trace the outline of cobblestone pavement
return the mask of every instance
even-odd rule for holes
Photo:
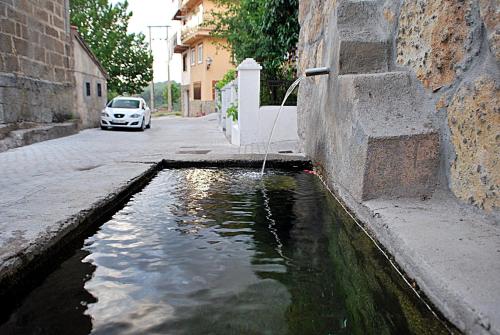
[[[263,146],[240,147],[229,144],[221,131],[217,129],[217,116],[211,115],[203,118],[189,119],[172,117],[153,119],[152,128],[144,132],[130,131],[103,131],[99,129],[84,130],[75,135],[30,145],[0,153],[0,170],[2,174],[0,181],[0,279],[6,267],[12,267],[11,262],[18,262],[19,253],[37,246],[35,241],[41,237],[61,228],[65,220],[88,208],[149,169],[151,165],[165,159],[193,158],[198,159],[241,154],[263,153]],[[281,150],[294,150],[297,143],[278,143],[272,148],[275,152]]]

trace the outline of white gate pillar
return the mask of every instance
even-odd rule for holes
[[[262,68],[253,58],[247,58],[237,67],[238,73],[238,122],[240,134],[240,145],[246,145],[254,143],[259,136],[258,121],[258,116],[260,104],[260,72]]]

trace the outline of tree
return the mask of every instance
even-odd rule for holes
[[[295,58],[299,32],[298,13],[298,0],[216,0],[218,9],[213,12],[207,24],[213,27],[212,35],[227,40],[235,59],[238,63],[250,56],[263,65],[263,74],[269,78],[289,79],[295,75]]]
[[[155,107],[162,107],[166,104],[163,93],[167,86],[167,82],[157,82],[155,83],[154,84],[154,103]],[[151,90],[151,86],[149,85],[144,88],[144,89],[142,93],[140,93],[140,96],[146,101],[150,104],[151,94],[150,96]]]
[[[173,81],[172,80],[171,84],[172,98],[172,102],[173,110],[177,110],[178,112],[180,109],[180,98],[181,92],[180,83]],[[164,97],[164,101],[168,101],[168,86],[164,89],[163,93]]]
[[[124,1],[115,5],[108,3],[108,0],[70,0],[71,24],[76,26],[79,32],[107,71],[110,77],[108,84],[108,90],[117,94],[128,93],[132,94],[139,93],[152,80],[153,72],[152,67],[153,59],[143,34],[127,33],[128,25],[132,13],[128,11],[128,2]]]

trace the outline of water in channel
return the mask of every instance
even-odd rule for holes
[[[127,205],[106,223],[37,287],[32,291],[0,327],[0,334],[284,334],[322,334],[326,335],[355,334],[446,334],[447,330],[416,297],[370,241],[325,190],[315,176],[300,172],[269,171],[261,181],[259,170],[224,169],[184,169],[163,171],[141,192],[135,195]]]

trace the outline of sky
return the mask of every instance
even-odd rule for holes
[[[146,41],[149,41],[149,36],[148,25],[170,25],[175,27],[169,28],[169,37],[171,37],[178,26],[179,22],[171,20],[177,8],[176,5],[177,1],[167,0],[128,0],[129,5],[128,10],[132,11],[133,15],[129,23],[129,27],[128,31],[136,33],[142,32],[146,37]],[[168,58],[166,36],[166,29],[152,28],[152,50],[154,58],[154,81],[159,82],[166,81],[168,76],[167,73],[167,60]],[[171,80],[181,82],[181,57],[177,54],[173,54],[170,71]],[[124,2],[121,0],[110,0],[111,3]]]

